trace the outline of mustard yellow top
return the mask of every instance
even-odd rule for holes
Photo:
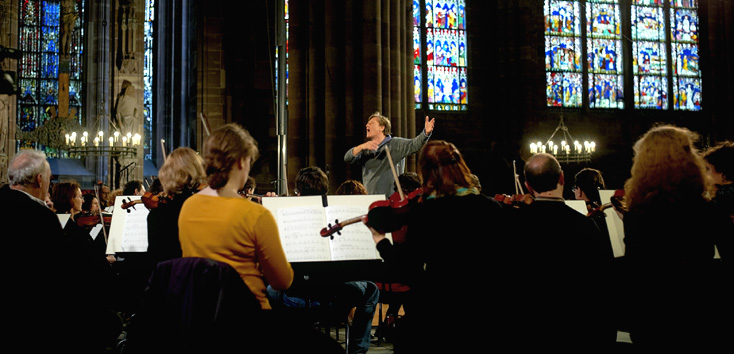
[[[269,210],[258,204],[243,198],[233,198],[195,194],[186,200],[179,215],[179,236],[183,257],[204,257],[227,263],[234,267],[247,285],[259,300],[263,309],[271,309],[266,294],[267,283],[277,290],[285,290],[291,285],[294,275],[293,270],[285,255],[280,239],[276,222]]]

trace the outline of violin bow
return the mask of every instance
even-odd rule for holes
[[[166,155],[165,148],[165,144],[164,146],[165,140],[163,139],[160,140],[161,144],[162,153],[164,160],[164,164],[165,162],[167,157]]]
[[[210,129],[208,119],[204,113],[202,112],[200,112],[200,116],[202,123],[202,125],[205,131],[207,138],[210,134]]]
[[[404,193],[401,187],[395,167],[391,156],[390,151],[387,145],[384,146],[388,159],[390,163],[391,170],[400,196],[401,197],[401,201],[405,199]]]
[[[108,237],[106,233],[106,230],[104,226],[104,219],[101,208],[99,211],[99,213],[100,221],[102,225],[103,235],[104,235],[105,243],[106,245],[108,242]],[[99,192],[99,187],[95,185],[94,188],[96,197],[98,201],[100,201]]]
[[[517,173],[515,162],[515,160],[513,160],[513,170],[515,182],[515,191],[516,195],[524,194],[524,192],[521,184],[519,180],[519,176]]]

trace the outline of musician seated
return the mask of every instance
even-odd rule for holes
[[[82,285],[88,290],[84,292],[88,294],[91,300],[99,302],[100,306],[109,308],[113,307],[110,295],[113,291],[113,279],[114,275],[105,254],[106,245],[104,233],[100,227],[94,227],[101,224],[102,220],[98,216],[81,219],[83,199],[79,183],[73,180],[59,182],[54,186],[52,198],[57,214],[71,214],[64,226],[64,239],[67,244],[67,251],[72,253],[64,255],[76,261],[81,272],[89,280]],[[79,223],[83,220],[92,220],[88,225]]]
[[[337,343],[310,326],[283,318],[283,313],[274,310],[266,294],[266,286],[282,291],[289,288],[293,280],[294,272],[285,255],[275,219],[268,209],[243,197],[239,193],[248,178],[251,166],[258,154],[257,143],[245,129],[236,124],[227,124],[214,131],[204,142],[203,155],[208,186],[191,196],[184,202],[179,215],[179,238],[183,257],[198,257],[211,259],[229,264],[236,270],[260,303],[263,313],[257,317],[264,322],[253,343],[242,342],[247,346],[265,343],[277,351],[295,351],[305,348],[324,353],[344,351]]]
[[[614,281],[611,275],[613,252],[608,238],[602,234],[591,219],[566,205],[563,198],[564,174],[559,163],[553,155],[541,153],[532,156],[524,167],[525,185],[534,197],[534,201],[522,208],[515,209],[518,223],[523,223],[510,243],[511,248],[518,250],[523,256],[509,260],[512,269],[511,286],[514,301],[521,305],[514,324],[515,332],[525,338],[528,349],[549,348],[557,343],[564,349],[570,349],[576,346],[592,351],[602,351],[610,349],[615,344],[617,330],[613,315],[611,285]],[[557,332],[562,323],[562,330],[573,337],[558,343]]]
[[[600,195],[599,190],[606,188],[604,180],[601,171],[591,168],[584,168],[577,173],[574,177],[574,185],[572,188],[575,200],[584,200],[587,207],[587,211],[596,225],[604,236],[609,236],[608,229],[606,223],[605,214],[599,211],[603,204]]]
[[[470,170],[456,146],[443,140],[428,141],[418,155],[418,172],[422,180],[422,193],[420,201],[405,216],[406,232],[402,243],[390,243],[375,220],[367,220],[378,250],[393,274],[411,288],[405,301],[411,305],[398,327],[394,343],[395,348],[412,352],[473,352],[479,347],[489,349],[496,343],[506,345],[507,341],[499,334],[505,322],[499,311],[507,305],[497,297],[505,291],[504,286],[497,281],[501,265],[496,262],[497,256],[509,251],[498,246],[500,240],[506,236],[502,229],[505,222],[501,205],[496,201],[481,194],[472,181]],[[463,290],[472,286],[479,302],[454,308],[454,302],[465,300]],[[485,281],[487,290],[478,290]],[[425,335],[434,332],[437,338]],[[479,318],[481,325],[474,325]]]
[[[149,203],[151,207],[147,218],[148,244],[147,252],[152,266],[167,259],[180,258],[182,254],[179,238],[179,231],[178,222],[180,211],[185,201],[199,190],[206,180],[206,174],[203,167],[203,160],[193,149],[186,147],[179,147],[172,151],[160,169],[158,179],[163,192],[155,195],[146,194],[143,198],[154,199],[158,202],[153,205]]]
[[[85,292],[84,286],[91,280],[83,277],[73,249],[68,248],[59,219],[47,206],[45,202],[49,191],[51,170],[44,153],[36,150],[21,150],[11,161],[8,168],[9,183],[0,189],[0,222],[16,231],[7,234],[4,238],[6,252],[2,258],[1,268],[3,281],[11,288],[3,294],[7,305],[2,318],[9,324],[3,331],[6,345],[27,348],[49,342],[58,347],[72,348],[78,352],[101,352],[120,334],[120,328],[106,325],[100,320],[99,313],[90,300],[93,295]]]
[[[346,315],[351,308],[356,308],[350,330],[350,353],[366,353],[370,347],[372,322],[379,298],[380,291],[372,281],[358,281],[339,282],[332,284],[324,284],[318,289],[311,289],[305,297],[301,294],[294,296],[286,292],[282,293],[269,288],[269,297],[275,301],[279,301],[284,306],[298,307],[319,306],[324,302],[333,307],[337,315]],[[319,167],[312,166],[301,169],[298,173],[295,181],[297,196],[319,195],[325,199],[328,191],[328,177]]]

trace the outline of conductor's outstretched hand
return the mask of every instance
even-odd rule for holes
[[[428,116],[425,117],[425,122],[424,129],[426,134],[431,134],[432,130],[433,131],[435,124],[435,118],[430,118],[430,120]]]

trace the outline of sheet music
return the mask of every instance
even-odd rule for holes
[[[624,226],[622,220],[613,208],[608,208],[604,210],[605,218],[614,255],[614,257],[619,257],[623,256],[625,252],[624,235]],[[610,203],[615,191],[613,190],[599,190],[600,197],[602,204]]]
[[[70,218],[71,214],[57,214],[57,216],[61,225],[62,230],[63,229]]]
[[[277,209],[277,220],[280,237],[288,260],[292,262],[297,261],[326,261],[331,260],[328,239],[320,236],[320,231],[324,224],[325,216],[323,206],[297,206],[295,207],[286,207]]]
[[[360,221],[356,224],[344,227],[341,231],[341,235],[335,234],[333,240],[325,238],[330,241],[332,260],[346,260],[369,259],[375,259],[378,254],[371,233],[367,227]],[[345,205],[330,206],[326,207],[326,219],[333,223],[335,220],[344,221],[368,213],[368,208],[363,206]]]
[[[362,223],[344,227],[341,235],[334,235],[334,240],[321,236],[321,230],[329,224],[334,224],[337,219],[342,221],[366,214],[372,202],[385,199],[384,195],[327,196],[328,207],[324,208],[321,196],[283,197],[262,198],[263,206],[269,209],[276,219],[281,239],[287,258],[290,262],[297,262],[343,260],[380,259],[370,232]]]
[[[109,237],[107,248],[107,254],[114,254],[118,252],[146,252],[148,247],[147,228],[147,217],[150,211],[141,203],[127,209],[122,209],[122,204],[131,201],[139,200],[142,196],[118,196],[115,201],[110,228]]]

